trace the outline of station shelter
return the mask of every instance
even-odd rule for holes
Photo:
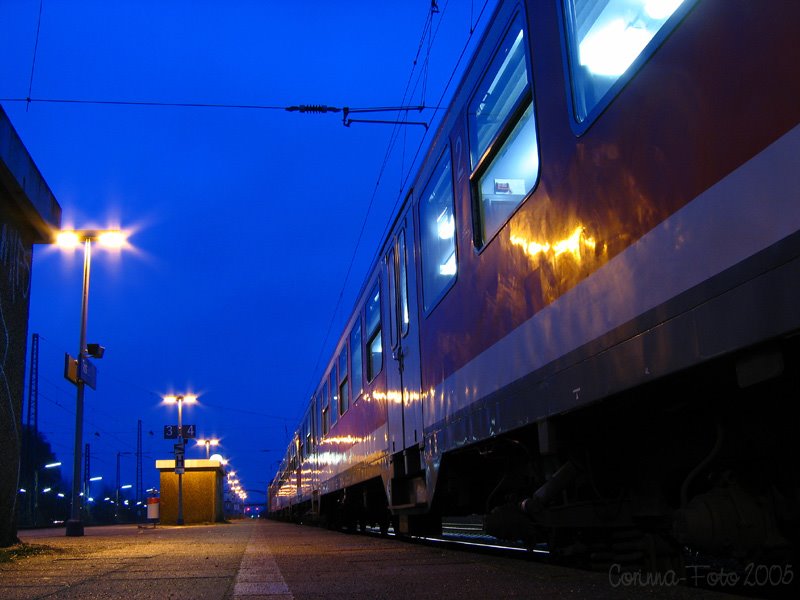
[[[185,471],[182,476],[184,524],[220,522],[224,521],[223,501],[224,481],[224,467],[219,461],[211,459],[186,459],[185,464]],[[176,524],[178,515],[178,485],[179,477],[175,472],[175,460],[156,460],[156,467],[160,474],[159,521],[163,524]]]

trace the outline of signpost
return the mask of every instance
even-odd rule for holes
[[[64,377],[69,381],[75,385],[79,384],[78,383],[78,372],[77,359],[72,358],[68,353],[65,353],[64,366]]]
[[[96,390],[97,368],[86,356],[81,356],[79,360],[79,377],[83,382],[94,390]]]
[[[192,439],[196,438],[196,425],[184,425],[180,426],[176,425],[164,425],[164,439],[176,439],[181,438],[188,439]]]
[[[183,443],[179,443],[174,445],[175,465],[175,473],[181,475],[185,473],[185,449]]]
[[[78,360],[73,358],[67,353],[65,353],[64,368],[64,377],[69,381],[75,385],[82,383],[96,390],[97,378],[97,367],[85,356],[80,356]]]

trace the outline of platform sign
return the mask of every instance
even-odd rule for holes
[[[185,474],[185,461],[184,446],[181,442],[180,444],[174,444],[175,466],[175,474]]]
[[[178,425],[164,425],[164,439],[176,439],[180,437],[187,439],[192,439],[196,438],[196,425],[184,425],[179,428]]]
[[[70,356],[68,353],[65,353],[64,368],[64,376],[67,380],[76,385],[78,384],[78,361]]]
[[[97,368],[87,357],[81,356],[79,359],[79,374],[80,380],[94,390],[96,390]]]

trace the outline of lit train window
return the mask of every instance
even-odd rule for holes
[[[361,322],[360,317],[354,325],[350,335],[351,361],[351,379],[353,400],[356,401],[363,391],[363,380],[362,349]]]
[[[409,313],[408,290],[407,267],[407,254],[405,234],[405,229],[403,229],[398,236],[398,259],[399,263],[398,274],[398,284],[399,296],[400,323],[401,335],[405,336],[408,332],[409,328]]]
[[[377,284],[370,295],[366,310],[367,356],[366,374],[369,382],[373,381],[382,368],[382,349],[380,297],[379,284]]]
[[[448,148],[440,159],[427,186],[421,195],[419,207],[421,255],[423,282],[424,311],[430,310],[449,288],[455,280],[457,272],[457,264],[455,236],[454,202],[450,153]]]
[[[346,344],[339,356],[338,363],[339,383],[338,387],[339,393],[339,407],[340,415],[345,413],[349,407],[348,375],[347,364],[347,347]]]
[[[327,434],[330,430],[330,421],[329,398],[328,394],[327,381],[326,381],[322,388],[321,397],[322,407],[322,426],[323,434]]]
[[[475,247],[481,247],[496,234],[535,186],[539,172],[539,159],[528,63],[528,53],[522,15],[517,15],[470,103],[468,115],[471,163],[473,168],[475,239]]]
[[[335,363],[331,370],[329,377],[330,387],[329,386],[330,394],[330,410],[331,428],[336,423],[340,413],[337,381],[336,372],[336,366]]]
[[[392,247],[387,256],[387,263],[388,273],[387,280],[388,284],[389,310],[389,342],[390,346],[393,350],[397,348],[399,325],[397,318],[399,300],[397,293],[397,274],[395,252],[395,248]]]
[[[564,0],[564,11],[574,114],[577,123],[584,123],[590,115],[596,115],[608,104],[615,93],[614,84],[625,76],[630,77],[638,66],[637,59],[652,52],[674,26],[680,16],[693,4],[695,0]]]
[[[322,395],[318,393],[316,396],[314,401],[316,405],[318,413],[318,423],[317,430],[318,434],[318,439],[327,433],[326,418]]]

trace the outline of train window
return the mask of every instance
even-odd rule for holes
[[[306,426],[304,422],[299,433],[298,438],[298,449],[299,457],[301,461],[306,457],[306,449],[305,444],[306,434],[305,436]]]
[[[528,63],[528,54],[522,15],[518,13],[469,105],[470,158],[473,169],[475,231],[475,247],[481,247],[496,234],[534,187],[539,174],[539,159]]]
[[[338,417],[341,413],[340,411],[338,389],[336,371],[336,366],[334,363],[329,376],[330,388],[330,409],[331,427],[333,427],[337,421]]]
[[[426,312],[434,306],[456,279],[457,265],[455,234],[454,201],[450,152],[448,148],[438,162],[430,179],[421,196],[419,206],[420,236],[423,284],[423,303]]]
[[[325,419],[324,404],[322,396],[318,393],[315,398],[315,403],[317,408],[318,414],[318,438],[320,438],[327,433],[327,428],[325,425]]]
[[[397,333],[399,329],[397,317],[398,298],[397,293],[397,274],[395,252],[394,246],[390,250],[387,256],[388,279],[389,293],[389,307],[390,311],[389,322],[390,348],[395,349],[397,345],[398,337]]]
[[[524,40],[524,28],[521,15],[517,15],[509,31],[503,41],[474,95],[468,109],[471,167],[475,169],[483,155],[502,130],[504,125],[513,114],[530,87],[527,66],[527,52]]]
[[[354,325],[350,334],[351,362],[351,383],[353,400],[355,401],[361,394],[363,390],[362,344],[361,325],[361,321],[359,317]]]
[[[626,75],[630,77],[637,67],[636,63],[640,56],[650,55],[678,20],[670,18],[682,14],[693,4],[693,0],[564,0],[564,16],[571,82],[571,91],[575,122],[588,124],[590,115],[595,116],[608,104],[615,93],[612,87]]]
[[[367,379],[369,382],[373,381],[382,368],[382,348],[380,294],[379,283],[373,290],[368,301],[366,309],[367,355]]]
[[[338,367],[339,381],[338,386],[340,415],[345,413],[349,407],[348,375],[347,364],[347,347],[346,344],[339,356],[338,362],[339,368]]]
[[[310,449],[313,451],[318,440],[319,424],[319,415],[316,400],[312,395],[311,403],[310,426],[310,440],[311,444]]]
[[[321,394],[322,402],[322,427],[323,435],[327,434],[330,430],[330,415],[328,393],[327,384],[327,380],[323,386]]]
[[[402,229],[398,237],[398,259],[399,263],[398,272],[398,281],[400,320],[400,325],[401,335],[405,336],[408,332],[409,326],[408,279],[407,276],[407,254],[405,234],[405,229]]]

